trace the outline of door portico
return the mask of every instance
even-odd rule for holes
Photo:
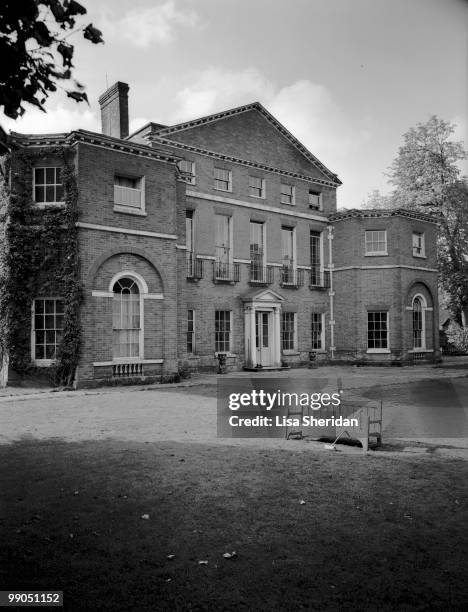
[[[246,367],[281,367],[280,323],[281,305],[284,299],[281,295],[270,289],[263,289],[249,294],[242,298],[244,305],[245,360]]]

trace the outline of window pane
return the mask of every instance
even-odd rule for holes
[[[56,197],[55,201],[60,202],[61,202],[64,200],[63,193],[63,187],[62,185],[58,185],[56,188]]]
[[[54,300],[45,300],[45,313],[51,314],[49,313],[54,313],[55,309],[55,304]]]
[[[35,183],[38,184],[44,184],[45,174],[45,172],[44,168],[36,168],[35,171]]]
[[[55,187],[51,186],[47,186],[46,188],[45,195],[45,202],[55,202]]]
[[[50,185],[54,185],[56,181],[55,180],[55,168],[46,168],[45,172],[45,176],[46,184]]]
[[[44,187],[37,187],[36,185],[35,190],[35,201],[38,202],[44,202],[45,200],[45,191]]]

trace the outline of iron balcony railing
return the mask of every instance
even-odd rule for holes
[[[256,284],[272,284],[274,281],[274,268],[271,266],[263,266],[252,260],[249,267],[249,282]]]
[[[296,288],[304,285],[304,270],[298,269],[291,265],[288,266],[283,266],[281,270],[281,285],[287,287],[292,287]]]
[[[312,268],[310,272],[310,288],[315,289],[326,289],[330,288],[330,272],[322,269],[318,266]]]
[[[229,263],[221,261],[214,261],[213,264],[213,278],[214,282],[231,282],[231,283],[240,281],[240,268],[239,263]]]
[[[197,258],[196,253],[187,253],[186,264],[186,275],[188,279],[193,279],[195,280],[203,278],[203,260]]]

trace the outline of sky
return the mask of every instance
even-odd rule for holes
[[[81,128],[100,132],[99,95],[117,80],[130,84],[130,127],[132,131],[150,120],[168,125],[258,100],[344,183],[338,190],[338,208],[360,207],[372,189],[387,193],[392,189],[385,174],[403,141],[401,136],[411,127],[426,121],[434,114],[456,125],[454,139],[463,141],[468,149],[468,0],[234,0],[79,0],[89,10],[86,18],[103,32],[105,45],[93,45],[76,34],[69,39],[75,46],[75,77],[86,86],[90,107],[67,99],[64,91],[52,95],[46,103],[47,115],[30,106],[23,118],[14,122],[0,114],[0,123],[4,128],[27,133],[58,132]],[[468,162],[461,169],[468,175]]]

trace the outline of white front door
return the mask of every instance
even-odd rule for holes
[[[272,329],[271,321],[272,313],[268,311],[255,311],[255,331],[256,353],[256,358],[257,362],[256,365],[268,366],[272,366],[271,328]]]

